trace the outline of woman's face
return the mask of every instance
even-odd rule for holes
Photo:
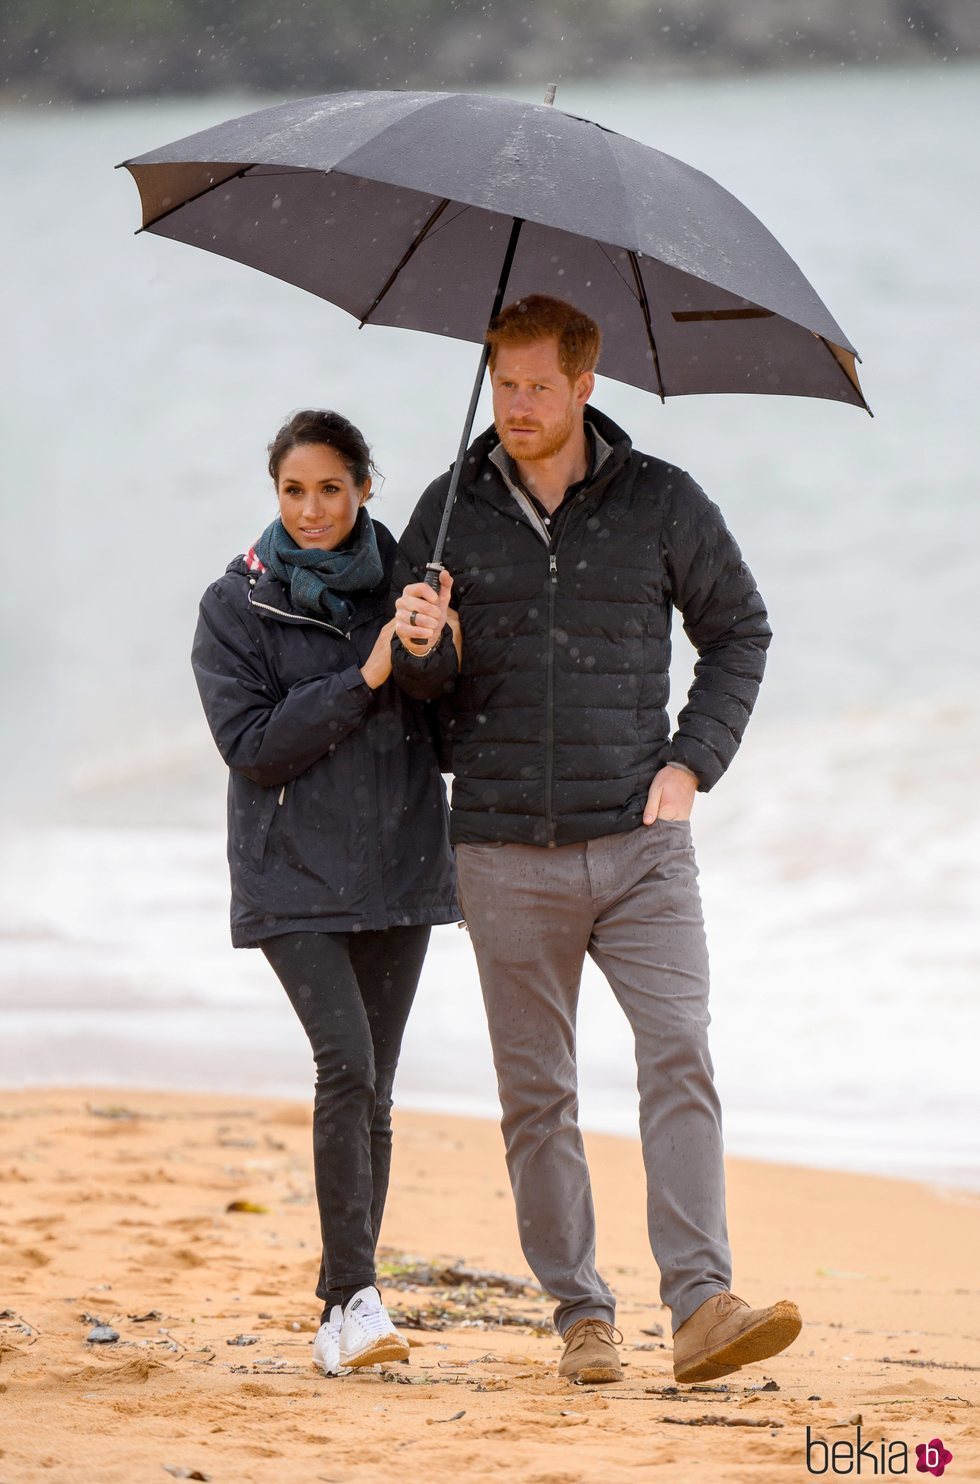
[[[279,466],[277,490],[282,525],[300,548],[330,551],[341,545],[353,529],[360,505],[367,499],[371,488],[370,478],[362,485],[356,484],[345,461],[331,445],[317,443],[299,445],[284,456]]]

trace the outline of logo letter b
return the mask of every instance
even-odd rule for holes
[[[809,1425],[806,1429],[806,1465],[808,1473],[817,1474],[823,1474],[827,1472],[829,1465],[829,1451],[827,1443],[821,1439],[811,1439]],[[816,1466],[811,1461],[811,1457],[819,1448],[823,1448],[823,1459],[822,1466]]]

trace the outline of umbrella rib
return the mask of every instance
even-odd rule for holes
[[[861,388],[853,362],[858,358],[838,347],[826,337],[822,335],[816,336],[832,356],[851,387],[856,391],[861,400],[861,404],[870,416],[874,416]],[[849,359],[851,363],[849,367],[847,363]]]
[[[631,251],[628,254],[633,273],[637,295],[642,311],[656,374],[659,394],[661,402],[665,403],[665,391],[661,373],[658,353],[652,326],[649,303],[646,291],[635,252]]]
[[[359,322],[359,329],[363,327],[388,293],[400,273],[444,212],[451,203],[450,198],[443,198],[430,215],[405,252],[397,265],[393,270],[371,305]]]
[[[202,190],[182,200],[150,221],[143,224],[134,235],[138,235],[152,227],[189,204],[234,179],[242,179],[251,170],[255,168],[255,164],[250,164],[228,176],[223,177],[220,181],[213,181]]]

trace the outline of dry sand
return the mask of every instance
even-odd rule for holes
[[[627,1379],[621,1386],[578,1388],[558,1380],[549,1302],[531,1287],[513,1293],[443,1269],[457,1264],[525,1278],[497,1129],[486,1122],[406,1113],[397,1118],[394,1172],[383,1241],[386,1301],[414,1323],[410,1364],[325,1379],[309,1363],[318,1316],[316,1223],[306,1106],[241,1097],[47,1090],[0,1093],[0,1484],[58,1481],[129,1484],[179,1477],[268,1484],[387,1480],[567,1484],[650,1480],[773,1481],[807,1479],[806,1436],[837,1446],[837,1472],[858,1473],[848,1445],[865,1444],[861,1475],[886,1458],[917,1476],[915,1445],[939,1437],[954,1456],[945,1473],[952,1482],[980,1478],[980,1196],[910,1183],[730,1159],[728,1173],[735,1290],[754,1305],[792,1296],[804,1312],[803,1333],[788,1352],[707,1387],[673,1387],[669,1324],[645,1236],[642,1168],[636,1142],[608,1137],[588,1139],[599,1219],[600,1266],[619,1294]],[[106,1345],[86,1341],[98,1320],[120,1336]],[[817,1443],[809,1462],[821,1469],[830,1457]],[[263,1209],[232,1212],[239,1200]]]

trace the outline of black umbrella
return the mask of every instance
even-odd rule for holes
[[[243,262],[333,302],[366,323],[393,325],[480,342],[508,287],[513,298],[536,292],[570,300],[602,326],[602,373],[661,396],[721,392],[815,396],[867,407],[856,372],[856,352],[797,266],[758,219],[713,180],[672,157],[554,107],[473,94],[350,92],[284,103],[219,125],[123,163],[140,188],[144,229]],[[488,356],[484,347],[431,574],[433,585]]]

